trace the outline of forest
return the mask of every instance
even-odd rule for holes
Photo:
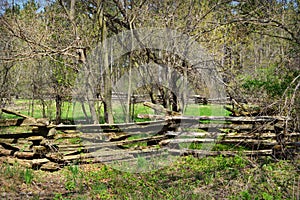
[[[0,114],[0,159],[5,156],[30,160],[30,168],[23,168],[14,162],[1,162],[1,171],[0,185],[6,185],[0,191],[3,198],[86,199],[187,199],[299,199],[299,146],[300,118],[300,0],[186,0],[1,0],[0,6]],[[108,165],[83,165],[97,162],[89,157],[82,158],[90,149],[81,145],[82,140],[90,141],[90,131],[104,133],[113,131],[112,135],[99,136],[108,139],[108,143],[129,150],[160,148],[174,144],[173,137],[184,144],[175,144],[193,151],[179,152],[185,156],[158,173],[150,170],[150,174],[121,172]],[[223,137],[205,159],[196,158],[205,147],[207,132],[217,132],[218,137]],[[34,169],[33,158],[38,162],[51,162],[63,175],[63,180],[59,180],[60,174],[44,174]],[[145,123],[153,128],[161,119],[165,120],[156,133],[149,136]],[[40,173],[58,181],[63,190],[48,181],[38,179]],[[33,193],[32,186],[37,183],[54,190],[39,189],[39,193]],[[148,160],[137,156],[137,166],[143,166]],[[13,127],[20,124],[20,117],[31,128]],[[15,143],[17,137],[25,138],[26,144]],[[13,176],[21,186],[15,186],[9,181]],[[186,124],[193,120],[197,120],[197,128]],[[296,152],[286,155],[291,144]],[[106,144],[100,144],[94,141],[98,148],[107,148]],[[274,154],[278,147],[284,152],[278,156]],[[55,143],[56,153],[51,146],[45,140]],[[32,136],[27,134],[28,130],[40,134]],[[10,132],[17,132],[10,141]],[[40,170],[45,163],[36,164]],[[79,133],[91,127],[86,134]],[[58,153],[63,154],[64,158],[57,158]],[[261,143],[265,138],[273,139]],[[20,197],[19,190],[25,190]],[[47,152],[38,152],[37,148]],[[258,154],[266,157],[257,158]]]
[[[154,78],[157,74],[159,69],[151,70],[152,66],[139,71],[142,76],[147,77],[152,84],[145,84],[134,88],[126,87],[126,91],[120,91],[130,95],[135,94],[148,95],[154,104],[156,96],[162,96],[165,102],[164,107],[170,106],[173,96],[177,96],[172,109],[178,110],[177,101],[189,97],[183,92],[175,92],[176,88],[185,87],[178,84],[191,85],[195,94],[209,97],[209,82],[215,81],[213,75],[206,80],[189,60],[176,53],[176,39],[172,38],[173,43],[163,49],[147,48],[140,48],[120,55],[116,62],[107,57],[112,55],[112,49],[116,52],[116,48],[110,48],[104,56],[94,55],[101,50],[100,45],[109,38],[129,30],[127,37],[140,37],[144,35],[135,34],[137,30],[144,28],[151,34],[151,29],[165,29],[176,31],[182,39],[193,40],[205,53],[199,52],[197,59],[202,56],[202,62],[212,61],[213,69],[218,75],[223,88],[225,97],[233,98],[239,101],[259,104],[267,114],[278,114],[288,116],[294,119],[294,126],[299,128],[299,86],[299,1],[293,1],[171,1],[82,1],[78,0],[66,1],[61,0],[57,1],[19,1],[1,1],[1,72],[1,84],[0,95],[2,108],[14,98],[21,98],[37,100],[44,106],[43,117],[48,117],[46,111],[48,100],[55,100],[56,110],[56,121],[60,122],[62,101],[72,101],[78,77],[91,63],[100,58],[97,79],[92,89],[92,98],[98,98],[104,109],[104,113],[99,113],[107,123],[113,123],[112,100],[112,87],[122,78],[127,77],[140,66],[151,65],[167,66],[164,73],[168,85],[163,87]],[[137,82],[129,83],[130,77],[126,84],[137,85]],[[129,113],[129,107],[125,106],[125,113]],[[133,35],[129,34],[131,29],[136,31]],[[172,91],[179,94],[172,96]],[[182,103],[181,110],[184,110],[184,103]],[[31,114],[35,106],[31,106]]]

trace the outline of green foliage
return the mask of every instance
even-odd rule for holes
[[[295,166],[288,161],[274,161],[271,157],[258,160],[250,160],[242,155],[231,157],[218,156],[214,157],[195,158],[191,156],[181,157],[174,161],[168,166],[152,171],[141,173],[132,173],[116,170],[109,165],[97,164],[85,165],[81,166],[75,165],[67,166],[59,172],[59,176],[64,182],[66,191],[58,192],[56,191],[53,198],[58,200],[69,199],[158,199],[214,199],[218,198],[225,199],[260,199],[265,200],[278,199],[292,199],[297,195],[298,187],[299,175]],[[29,186],[33,179],[33,171],[23,168],[16,164],[12,166],[4,164],[0,166],[1,175],[8,180],[14,179],[14,185],[25,183]],[[146,167],[149,161],[139,157],[138,162],[141,168]],[[51,175],[48,171],[50,180],[44,179],[39,181],[52,181]],[[27,182],[25,179],[26,172],[28,177]],[[15,188],[16,192],[20,190]]]
[[[251,196],[247,190],[245,191],[240,192],[241,199],[246,200],[251,200]]]
[[[229,114],[231,113],[224,109],[222,105],[203,105],[192,104],[188,105],[184,113],[184,115],[191,116],[229,116]]]
[[[78,137],[74,137],[76,138],[70,138],[69,141],[71,144],[80,144],[82,142],[82,138]]]
[[[67,167],[68,171],[67,170],[66,177],[67,179],[65,183],[65,187],[67,190],[74,191],[82,192],[83,188],[83,174],[78,165],[71,165]]]
[[[34,174],[32,169],[25,168],[25,169],[18,164],[19,163],[14,163],[12,166],[8,164],[3,164],[0,169],[0,172],[7,178],[12,178],[17,180],[18,181],[23,182],[26,184],[31,184],[34,178]]]
[[[247,148],[243,146],[230,144],[215,144],[212,149],[214,151],[229,151],[227,150],[234,151],[240,151],[247,150]]]
[[[54,200],[66,200],[66,198],[63,198],[63,195],[59,193],[56,193],[53,199]]]
[[[198,149],[202,149],[203,147],[204,146],[200,143],[182,143],[184,144],[179,144],[180,148],[181,148],[196,149],[194,150]]]
[[[137,167],[140,168],[144,168],[147,164],[147,160],[143,157],[139,156],[137,160]]]
[[[26,168],[24,172],[23,173],[24,180],[26,184],[30,184],[32,182],[33,178],[33,173],[31,169]]]
[[[272,67],[258,69],[256,72],[256,76],[247,76],[245,79],[243,85],[242,83],[243,88],[250,92],[257,92],[262,90],[262,89],[271,97],[278,97],[282,95],[295,77],[299,74],[295,71],[288,71],[284,70],[278,71],[278,67],[276,66],[270,66]]]
[[[16,164],[15,167],[13,167],[8,164],[4,164],[2,170],[4,169],[4,175],[8,177],[13,177],[16,173],[18,169],[18,167]]]
[[[82,138],[78,137],[75,137],[71,138],[60,138],[56,139],[56,141],[54,142],[61,144],[81,144],[82,140]],[[79,151],[81,150],[79,149],[78,149]]]

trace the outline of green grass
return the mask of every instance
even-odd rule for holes
[[[203,150],[220,151],[240,151],[242,152],[244,150],[250,150],[252,149],[247,149],[246,147],[238,145],[226,144],[215,144],[212,146],[206,146],[205,144],[199,143],[182,143],[184,144],[180,144],[180,148],[183,148],[195,150]]]
[[[84,173],[84,180],[77,177],[75,181],[72,175],[67,179],[79,187],[71,187],[67,186],[70,191],[77,192],[77,199],[86,198],[86,194],[80,190],[79,184],[87,184],[87,188],[90,188],[89,198],[100,199],[192,199],[213,199],[218,198],[222,199],[226,198],[231,199],[293,199],[297,193],[297,181],[299,179],[293,165],[286,161],[277,162],[259,161],[256,166],[252,166],[247,157],[238,156],[225,158],[220,156],[198,159],[191,157],[185,157],[179,159],[168,167],[147,173],[133,174],[116,170],[107,166],[103,166],[96,170],[85,172],[79,166],[79,172],[75,174]],[[139,159],[140,166],[147,161],[143,159]],[[281,171],[285,169],[289,171]]]
[[[184,115],[191,116],[229,116],[230,112],[229,112],[223,108],[223,105],[203,105],[195,104],[192,104],[188,105],[184,113]]]
[[[0,173],[4,175],[5,177],[10,178],[15,178],[22,183],[29,184],[31,184],[34,178],[34,173],[32,169],[25,168],[21,167],[18,163],[14,163],[12,166],[8,164],[2,164],[1,168],[0,169]]]
[[[229,112],[223,109],[223,105],[210,105],[188,104],[184,112],[184,115],[191,116],[228,116]],[[32,114],[31,104],[32,100],[26,100],[18,99],[13,102],[14,106],[11,108],[21,113],[37,118],[43,118],[43,108],[41,103],[38,99],[34,101],[34,109]],[[84,120],[85,118],[81,103],[77,102],[76,103],[64,101],[62,105],[62,113],[61,118],[65,120]],[[124,123],[125,119],[124,105],[122,105],[118,102],[113,102],[113,111],[114,119],[115,123]],[[146,121],[143,119],[138,119],[136,114],[154,114],[154,112],[151,108],[145,107],[142,103],[134,104],[134,121]],[[56,115],[56,109],[54,100],[46,100],[45,103],[45,113],[47,118],[54,120]],[[96,105],[96,111],[100,117],[99,119],[100,123],[104,123],[103,114],[103,105]],[[4,113],[0,113],[0,118],[7,119],[18,118],[16,116]],[[88,117],[91,117],[90,111],[88,105],[84,104],[85,109]]]
[[[13,133],[19,133],[17,132],[21,133],[21,132],[25,133],[31,131],[32,131],[32,127],[24,126],[10,126],[8,127],[0,127],[0,134]]]
[[[56,143],[61,144],[81,144],[82,142],[82,138],[78,137],[74,137],[72,138],[60,138],[55,140]]]
[[[131,173],[117,170],[108,165],[99,164],[79,165],[70,165],[55,173],[29,170],[16,164],[12,166],[5,164],[0,164],[0,175],[1,193],[8,193],[14,197],[20,197],[20,190],[30,192],[38,200],[42,190],[51,199],[152,199],[161,199],[163,200],[176,199],[180,200],[199,199],[285,199],[296,200],[299,196],[299,187],[300,175],[296,165],[289,161],[274,161],[271,157],[262,158],[258,160],[251,160],[241,154],[233,157],[223,157],[223,156],[200,158],[195,158],[190,156],[184,157],[180,157],[166,167],[151,171],[142,173]],[[147,161],[142,157],[138,159],[138,165],[143,167]],[[36,186],[40,189],[35,190]]]
[[[250,148],[246,148],[246,147],[240,145],[228,144],[216,144],[212,147],[212,151],[240,151],[242,152],[244,150],[251,150]]]

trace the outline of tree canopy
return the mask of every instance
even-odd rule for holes
[[[221,75],[228,96],[273,108],[273,114],[283,114],[292,117],[296,123],[300,121],[299,110],[300,101],[299,95],[300,77],[299,73],[300,59],[300,21],[299,8],[300,4],[298,0],[243,1],[213,0],[202,1],[194,0],[185,1],[169,0],[158,1],[154,0],[42,0],[11,1],[5,0],[0,4],[0,97],[4,107],[5,101],[17,95],[21,97],[44,100],[50,98],[56,100],[57,112],[57,121],[60,122],[60,113],[61,101],[70,100],[77,76],[88,61],[89,56],[99,44],[114,35],[130,30],[142,28],[167,28],[187,35],[196,41],[212,55],[216,67]],[[197,93],[205,96],[207,92],[202,79],[197,76],[186,61],[171,52],[145,48],[138,51],[133,51],[110,66],[108,58],[103,60],[103,68],[104,72],[99,79],[99,85],[95,88],[97,96],[104,104],[106,122],[113,123],[113,118],[110,85],[115,82],[125,73],[136,67],[150,62],[162,65],[170,66],[183,76],[186,81],[198,86]],[[154,103],[153,91],[156,88],[160,95],[170,99],[172,95],[165,89],[158,86],[152,86],[144,89],[149,93]],[[156,76],[154,71],[143,72],[145,76]],[[176,110],[176,104],[165,102],[164,106],[172,106]],[[95,113],[93,102],[90,103],[90,112]],[[169,78],[174,80],[180,78],[171,73]],[[175,89],[178,85],[169,86]],[[130,93],[134,92],[129,90],[123,92]],[[130,108],[126,108],[128,114]]]

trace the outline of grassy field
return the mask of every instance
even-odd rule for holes
[[[184,113],[184,115],[191,116],[228,116],[230,113],[224,109],[222,105],[210,105],[188,104]],[[12,105],[7,107],[17,111],[21,113],[37,118],[43,118],[43,107],[40,101],[36,100],[33,105],[33,110],[32,107],[32,100],[23,100],[15,100]],[[62,107],[62,113],[61,117],[65,120],[76,120],[85,119],[85,116],[82,107],[80,103],[67,102],[63,102]],[[113,105],[113,109],[114,119],[116,123],[120,123],[124,122],[124,109],[125,111],[124,105],[120,104],[120,102],[115,102]],[[56,115],[55,110],[55,103],[52,99],[44,102],[44,109],[46,117],[54,121]],[[133,116],[135,121],[142,121],[136,118],[137,114],[155,114],[151,108],[145,107],[142,103],[134,104],[134,112]],[[96,109],[100,117],[99,121],[102,123],[104,122],[103,117],[103,105],[97,105]],[[0,113],[0,118],[4,119],[17,118],[16,116],[4,113]],[[89,108],[87,104],[84,105],[88,117],[90,117],[90,113]]]

